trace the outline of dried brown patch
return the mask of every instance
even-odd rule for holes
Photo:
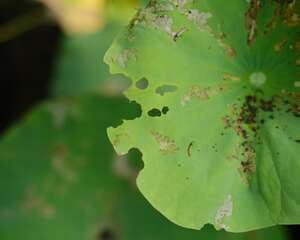
[[[158,142],[160,151],[164,154],[171,154],[177,152],[179,149],[174,140],[172,140],[168,137],[167,136],[163,136],[157,132],[153,131],[151,131],[151,133],[154,137],[157,142]]]
[[[261,4],[260,0],[251,0],[250,3],[250,7],[246,13],[245,15],[246,21],[246,28],[248,32],[248,35],[247,42],[250,47],[254,42],[256,38],[257,34],[257,23],[256,21]]]

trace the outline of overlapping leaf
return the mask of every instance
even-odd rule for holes
[[[213,224],[216,228],[234,232],[240,232],[280,224],[294,224],[300,222],[300,200],[298,175],[300,170],[300,104],[299,63],[300,59],[299,12],[299,1],[245,1],[235,0],[226,3],[215,0],[151,0],[147,7],[139,11],[128,27],[116,40],[106,55],[105,60],[110,66],[112,73],[121,73],[131,78],[134,84],[125,93],[128,98],[141,104],[143,115],[133,121],[126,121],[117,128],[110,128],[108,134],[118,153],[123,154],[133,147],[138,148],[142,152],[145,165],[138,178],[138,185],[140,189],[153,206],[174,222],[188,228],[200,229],[207,223]]]

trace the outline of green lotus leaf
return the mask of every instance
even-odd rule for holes
[[[202,232],[192,231],[177,227],[166,220],[149,205],[137,190],[134,184],[139,158],[135,152],[130,152],[128,156],[116,157],[106,135],[106,128],[110,123],[118,124],[121,117],[132,117],[136,115],[136,110],[125,101],[120,99],[113,99],[93,96],[76,99],[66,99],[44,104],[33,111],[23,122],[7,133],[0,143],[0,188],[2,192],[0,200],[0,240],[22,239],[27,240],[41,239],[50,240],[96,240],[168,239],[183,240],[204,239],[215,240],[219,239],[246,240],[254,236],[259,240],[267,239],[282,240],[286,239],[285,231],[280,228],[273,228],[248,234],[236,235],[220,232],[215,232],[211,227]]]
[[[119,35],[105,56],[105,60],[110,66],[111,73],[122,73],[132,79],[132,85],[125,93],[128,98],[140,103],[143,112],[140,118],[127,121],[117,128],[109,128],[108,133],[111,141],[119,154],[125,154],[130,148],[138,148],[142,153],[145,166],[138,176],[138,187],[153,206],[169,219],[179,225],[194,229],[200,229],[207,223],[212,224],[218,229],[224,229],[231,232],[242,232],[279,224],[300,224],[300,182],[298,178],[300,170],[300,70],[299,1],[266,1],[253,0],[249,1],[233,0],[227,3],[216,0],[158,0],[149,2],[146,8],[140,10],[123,33]],[[139,87],[142,81],[145,87]]]

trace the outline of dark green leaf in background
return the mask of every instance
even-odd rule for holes
[[[210,227],[200,232],[181,228],[169,222],[152,208],[136,189],[134,182],[139,158],[137,153],[131,152],[128,156],[118,157],[113,153],[113,149],[106,136],[106,126],[120,124],[120,118],[131,119],[139,114],[138,108],[123,99],[115,99],[96,96],[87,97],[67,99],[43,104],[37,108],[15,127],[7,133],[0,143],[0,187],[1,191],[0,206],[0,240],[7,240],[21,239],[26,240],[142,240],[158,240],[162,239],[185,240],[203,239],[214,240],[220,239],[237,240],[268,239],[281,240],[285,239],[285,233],[279,228],[273,228],[245,234],[231,234],[223,232],[216,232]]]

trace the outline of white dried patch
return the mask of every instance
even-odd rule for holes
[[[222,229],[228,230],[230,228],[223,223],[225,217],[229,217],[232,215],[233,207],[232,197],[233,196],[229,195],[228,196],[225,200],[222,206],[218,209],[216,214],[215,217],[215,224],[217,228]]]
[[[126,49],[118,55],[113,61],[117,64],[122,68],[126,68],[129,60],[132,58],[136,61],[137,59],[137,50],[135,49]]]
[[[300,88],[300,81],[296,81],[294,84],[294,85],[296,88]]]
[[[190,101],[191,101],[191,97],[187,95],[185,95],[181,101],[181,105],[184,106]]]
[[[172,35],[172,29],[173,21],[171,17],[166,16],[162,16],[157,18],[156,18],[154,22],[154,26],[159,30],[163,31],[169,34],[170,35]]]
[[[174,7],[172,3],[168,2],[167,2],[163,4],[158,4],[156,7],[157,11],[165,12],[169,11],[173,11],[174,9]]]
[[[173,0],[173,3],[174,5],[180,7],[178,8],[183,8],[186,4],[191,3],[195,0]]]
[[[202,29],[207,26],[208,20],[208,19],[212,17],[212,14],[208,12],[207,13],[203,12],[199,12],[198,10],[194,9],[190,10],[186,13],[188,20],[192,21],[195,25],[196,24],[199,29]]]

